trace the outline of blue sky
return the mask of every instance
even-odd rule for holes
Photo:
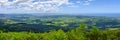
[[[49,0],[0,0],[0,13],[120,13],[120,0],[51,0],[53,1]]]

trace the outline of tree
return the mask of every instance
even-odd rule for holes
[[[89,30],[91,31],[87,33],[88,35],[87,34],[88,40],[99,40],[100,34],[98,33],[100,33],[98,28],[97,27],[93,27],[93,28]]]
[[[67,33],[68,37],[69,40],[86,40],[85,34],[87,26],[86,24],[82,24],[74,30],[72,30]]]

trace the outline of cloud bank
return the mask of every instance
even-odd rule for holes
[[[77,6],[74,4],[76,4],[80,5],[78,4],[82,5],[80,4],[89,5],[90,2],[94,0],[75,0],[74,2],[71,0],[10,0],[12,1],[8,0],[0,0],[0,8],[8,9],[12,9],[17,10],[15,9],[28,10],[34,10],[47,11],[56,11],[60,8],[59,7],[66,5],[71,5],[71,7],[73,7]],[[76,6],[74,6],[74,5],[75,5]]]

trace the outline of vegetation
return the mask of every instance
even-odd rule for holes
[[[57,30],[51,30],[51,31],[47,33],[48,32],[40,33],[26,32],[2,32],[1,30],[0,35],[0,40],[120,40],[120,30],[101,30],[95,27],[94,27],[88,31],[87,29],[87,25],[83,24],[80,25],[80,26],[75,29],[73,29],[67,32],[65,32],[62,30],[61,29]]]
[[[101,17],[88,16],[74,15],[60,15],[44,16],[28,15],[29,14],[20,15],[14,14],[14,17],[13,14],[8,14],[10,15],[4,15],[0,16],[0,40],[120,40],[120,27],[119,29],[120,24],[120,20],[119,18],[115,18]]]

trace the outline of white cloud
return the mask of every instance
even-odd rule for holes
[[[90,2],[94,1],[92,0],[88,0],[83,2],[85,3],[82,5],[90,5]]]
[[[80,7],[76,5],[72,5],[67,7],[77,8]]]
[[[23,9],[23,10],[57,11],[59,9],[59,7],[63,6],[63,5],[73,5],[71,7],[76,7],[76,6],[74,6],[74,4],[76,4],[76,3],[70,2],[70,0],[39,0],[39,1],[35,1],[35,0],[14,0],[10,2],[10,1],[7,0],[0,0],[0,8],[5,8],[5,9],[11,8],[11,9]],[[87,0],[87,2],[86,3],[88,3],[91,2],[92,0]],[[81,3],[82,1],[76,1],[77,3]],[[86,1],[86,0],[85,1]],[[78,6],[77,7],[78,7]]]

